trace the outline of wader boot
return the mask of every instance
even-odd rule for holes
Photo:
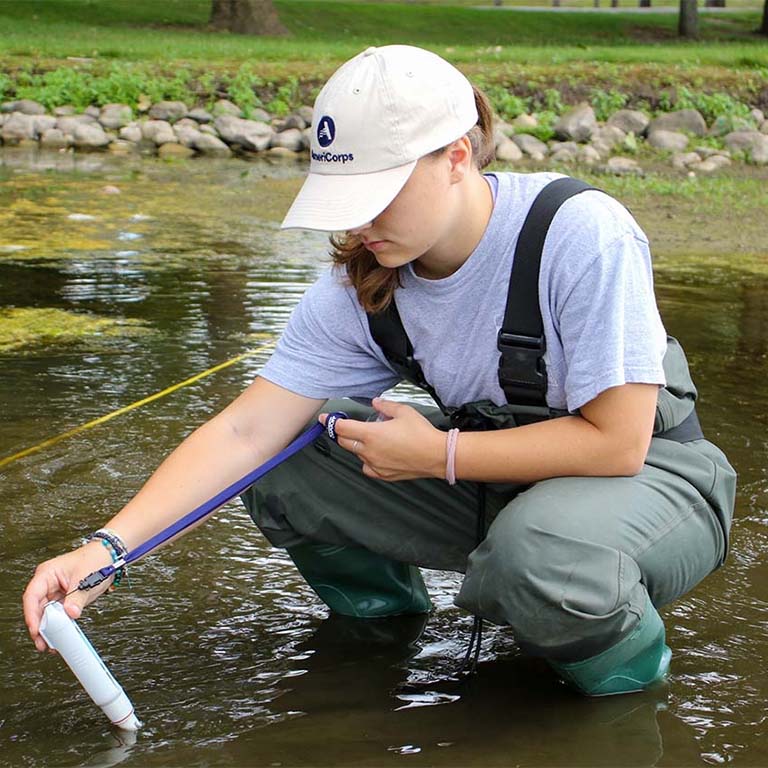
[[[359,618],[377,618],[407,614],[429,613],[431,603],[421,575],[418,568],[374,553],[364,548],[317,543],[303,543],[286,549],[303,577],[320,598],[334,613]]]
[[[654,682],[663,679],[669,668],[671,652],[665,642],[665,629],[659,614],[649,601],[643,616],[633,632],[616,644],[599,654],[581,661],[566,663],[549,662],[553,669],[569,684],[584,694],[592,696],[601,696],[641,691]]]

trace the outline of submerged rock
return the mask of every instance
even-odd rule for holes
[[[142,321],[119,318],[118,319],[48,308],[12,308],[0,310],[0,353],[44,346],[78,343],[84,343],[98,346],[110,339],[147,334],[152,332]]]

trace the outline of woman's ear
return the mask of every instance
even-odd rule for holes
[[[449,161],[450,165],[450,183],[454,184],[463,180],[466,176],[472,166],[472,149],[470,140],[466,135],[446,147],[445,154]]]

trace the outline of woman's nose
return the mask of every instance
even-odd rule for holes
[[[350,235],[355,235],[359,234],[364,231],[371,228],[373,222],[369,221],[359,226],[348,230],[347,230]]]

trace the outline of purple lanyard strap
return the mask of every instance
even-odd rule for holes
[[[337,421],[341,418],[347,418],[347,413],[335,412],[328,415],[325,427],[318,423],[309,429],[272,458],[229,486],[201,505],[129,552],[117,561],[94,572],[79,582],[78,590],[87,590],[96,586],[111,576],[118,570],[128,564],[135,561],[212,513],[236,496],[241,493],[274,468],[307,446],[325,433],[335,442],[337,442],[335,427]]]

